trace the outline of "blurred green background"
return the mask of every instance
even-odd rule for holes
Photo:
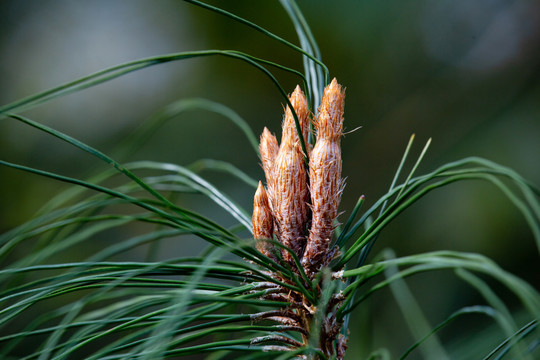
[[[366,208],[387,191],[411,133],[417,134],[413,154],[418,154],[429,137],[434,140],[418,173],[429,171],[445,163],[475,154],[511,167],[535,184],[540,185],[540,2],[531,0],[315,1],[298,1],[314,33],[331,74],[347,88],[345,120],[346,130],[358,129],[343,138],[343,176],[347,178],[340,219],[344,221],[360,194],[366,194]],[[191,50],[232,49],[301,69],[301,57],[287,47],[229,19],[179,1],[100,0],[88,1],[56,0],[4,0],[0,2],[0,105],[117,64],[154,55]],[[283,99],[267,77],[240,61],[216,57],[165,64],[140,71],[94,88],[54,100],[24,113],[27,117],[60,130],[107,153],[114,153],[119,143],[159,109],[181,98],[202,97],[228,105],[248,121],[257,136],[266,125],[279,139]],[[419,252],[448,249],[482,253],[539,288],[540,280],[538,252],[531,233],[517,209],[493,186],[474,182],[454,184],[423,199],[383,232],[374,249],[374,254],[389,246],[400,256]],[[145,146],[123,160],[154,160],[187,165],[202,157],[230,161],[256,179],[264,178],[258,159],[238,129],[218,115],[194,110],[166,124]],[[0,120],[0,149],[1,159],[84,179],[105,168],[100,162],[51,137],[7,119]],[[387,345],[394,356],[402,353],[413,341],[389,292],[383,291],[357,313],[357,320],[352,322],[349,359],[366,357],[368,350]],[[0,167],[0,233],[28,220],[48,199],[64,188],[63,184]],[[409,282],[433,326],[459,307],[481,303],[481,297],[449,273],[421,275]],[[248,19],[297,44],[295,31],[278,1],[209,1]],[[253,190],[226,176],[207,175],[245,208],[251,210]],[[464,327],[476,332],[492,323],[474,317],[450,327],[441,334],[446,343],[455,344]],[[226,224],[233,222],[225,213],[188,196],[182,203]],[[161,257],[181,256],[188,253],[184,242],[168,244]],[[284,89],[291,92],[299,80],[286,73],[275,72]]]

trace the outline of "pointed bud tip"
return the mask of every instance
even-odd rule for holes
[[[309,133],[309,110],[306,97],[300,87],[301,86],[296,86],[294,92],[289,96],[289,100],[298,118],[303,138],[306,139]],[[282,146],[293,146],[298,140],[296,125],[291,109],[287,106],[285,110],[285,115],[282,132]]]
[[[254,200],[255,203],[258,204],[263,204],[268,202],[267,195],[266,191],[261,181],[259,181],[258,187],[255,193]]]
[[[294,91],[293,92],[289,97],[289,101],[290,101],[297,112],[302,112],[307,110],[307,100],[304,93],[303,92],[299,86],[297,85]]]
[[[261,135],[259,147],[259,151],[262,164],[266,179],[267,184],[271,184],[272,180],[272,176],[274,164],[276,158],[279,150],[279,145],[275,136],[265,127]]]
[[[277,153],[278,145],[276,137],[265,127],[261,135],[260,140],[259,148],[262,157],[268,156],[273,159]]]
[[[252,227],[254,239],[271,239],[273,232],[273,219],[267,195],[261,181],[259,181],[258,187],[254,197],[254,206],[252,219],[253,229]],[[272,251],[272,245],[266,242],[260,241],[256,245],[257,249],[263,254],[273,258]]]
[[[329,85],[325,88],[325,94],[328,90],[328,92],[335,93],[339,94],[340,96],[344,96],[344,92],[345,92],[344,88],[338,83],[336,78],[333,78],[333,79]]]
[[[342,135],[343,127],[343,118],[345,94],[345,90],[342,86],[338,84],[337,80],[334,78],[330,84],[325,88],[319,109],[317,121],[315,124],[318,132],[318,136],[322,138],[338,138]]]

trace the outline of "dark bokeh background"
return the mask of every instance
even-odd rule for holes
[[[387,190],[411,133],[417,134],[413,154],[417,154],[430,136],[434,141],[418,172],[427,172],[445,163],[471,155],[482,156],[515,169],[534,184],[540,183],[540,4],[533,0],[321,1],[298,1],[315,35],[329,70],[347,88],[346,129],[363,128],[347,135],[343,141],[344,175],[348,180],[342,203],[343,220],[361,194],[365,194],[369,205]],[[302,58],[288,48],[244,26],[181,1],[59,0],[42,1],[4,0],[0,3],[0,105],[117,64],[157,54],[206,49],[235,49],[300,69]],[[25,113],[28,117],[63,131],[107,153],[154,112],[173,101],[188,97],[202,97],[226,104],[247,120],[258,135],[265,125],[279,135],[283,102],[275,87],[261,73],[238,61],[216,57],[171,63],[137,72],[103,85],[51,101]],[[491,257],[502,266],[538,286],[540,282],[538,255],[531,233],[517,210],[494,186],[477,183],[460,183],[432,194],[410,209],[382,234],[374,252],[390,246],[400,255],[442,249],[478,252]],[[263,178],[257,159],[238,129],[217,115],[193,111],[166,125],[140,150],[125,160],[149,159],[186,165],[202,157],[229,161],[255,178]],[[103,168],[97,160],[50,137],[4,118],[0,124],[0,153],[2,159],[72,176],[86,177]],[[412,340],[389,292],[382,292],[373,303],[360,310],[352,328],[350,359],[366,355],[367,349],[389,345],[394,355],[401,353]],[[61,190],[62,184],[0,167],[0,232],[27,220],[51,195]],[[440,322],[457,307],[479,303],[480,297],[447,273],[412,278],[410,284],[433,325]],[[212,1],[288,39],[297,42],[293,27],[277,1]],[[251,209],[252,190],[228,178],[209,176],[243,206]],[[298,80],[285,73],[275,73],[283,86],[291,92]],[[199,209],[222,222],[231,222],[222,212],[211,209]],[[443,333],[443,339],[452,343],[460,325]],[[472,321],[466,324],[474,330],[490,323]],[[172,249],[180,257],[186,250],[177,244]],[[197,200],[188,206],[201,207]]]

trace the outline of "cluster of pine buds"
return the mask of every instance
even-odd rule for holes
[[[259,148],[266,181],[266,189],[260,181],[254,199],[253,226],[254,238],[258,240],[257,247],[260,252],[276,260],[276,251],[266,239],[275,239],[295,253],[307,275],[313,277],[322,267],[327,266],[336,255],[336,249],[329,250],[344,184],[341,175],[342,166],[340,141],[343,131],[344,90],[334,78],[324,91],[321,103],[313,123],[316,133],[316,142],[314,147],[306,142],[307,155],[303,152],[292,111],[287,106],[283,123],[281,145],[266,127],[262,134]],[[298,118],[303,138],[307,140],[309,133],[310,114],[305,96],[298,85],[289,99]],[[293,256],[287,251],[281,250],[281,257],[294,268]],[[305,158],[310,159],[306,168]]]

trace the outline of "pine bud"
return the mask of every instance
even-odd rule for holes
[[[297,115],[300,125],[304,141],[307,145],[307,141],[309,133],[309,111],[306,97],[298,85],[290,96],[289,99]],[[285,117],[283,125],[282,143],[289,141],[295,143],[299,141],[296,125],[291,109],[287,106],[285,113]]]
[[[331,84],[327,86],[324,92],[315,126],[317,133],[317,141],[310,155],[310,187],[312,210],[312,222],[309,236],[303,258],[303,265],[306,271],[311,274],[316,273],[322,266],[326,266],[332,258],[328,251],[334,227],[334,222],[337,216],[337,212],[343,189],[343,181],[341,177],[342,164],[340,143],[343,127],[344,91],[334,78]]]
[[[283,125],[282,142],[275,162],[272,186],[272,203],[278,234],[282,243],[293,250],[301,258],[306,240],[306,225],[308,218],[308,195],[307,174],[304,165],[304,159],[298,137],[292,112],[287,108]],[[307,136],[309,125],[307,102],[301,90],[298,86],[291,96],[290,100],[299,119],[303,131]],[[284,252],[282,257],[291,264],[293,259],[288,252]]]
[[[317,132],[317,140],[320,138],[331,139],[337,141],[342,136],[343,126],[344,101],[345,99],[345,90],[338,84],[336,79],[334,78],[330,84],[325,88],[319,109],[315,125]]]
[[[272,239],[273,235],[273,218],[268,199],[267,194],[261,182],[259,180],[259,185],[254,197],[254,202],[253,217],[252,221],[253,225],[253,233],[254,239],[259,240]],[[271,249],[273,248],[271,244],[265,241],[257,241],[257,249],[263,254],[274,259]]]
[[[262,164],[263,169],[265,174],[267,185],[271,183],[272,174],[275,160],[277,156],[279,150],[279,146],[276,137],[265,127],[262,134],[260,139],[259,150],[261,158]]]

